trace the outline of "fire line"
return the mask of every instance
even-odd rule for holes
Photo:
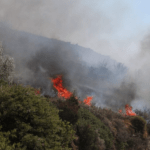
[[[72,93],[67,90],[67,89],[63,87],[62,82],[63,82],[62,79],[62,75],[58,75],[57,77],[53,79],[50,78],[48,79],[51,79],[52,83],[53,83],[53,87],[58,91],[58,97],[61,98],[61,97],[67,99],[69,99],[72,95]],[[91,106],[91,103],[90,102],[92,101],[93,97],[86,96],[88,97],[85,99],[83,100],[85,101],[83,101],[86,105]]]

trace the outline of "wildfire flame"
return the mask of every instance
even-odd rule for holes
[[[53,83],[54,88],[58,91],[58,97],[64,97],[65,99],[69,99],[71,97],[72,93],[68,91],[68,90],[63,87],[62,82],[62,76],[60,75],[58,76],[56,77],[58,78],[52,79],[51,79]]]
[[[135,114],[132,110],[132,107],[127,104],[125,106],[126,111],[126,115],[129,116],[136,116],[136,112]]]
[[[90,102],[92,101],[93,97],[89,97],[87,96],[86,100],[85,98],[83,102],[88,105],[91,106],[91,103]]]
[[[126,114],[123,114],[125,116],[136,116],[136,112],[135,114],[132,110],[132,107],[127,104],[125,106]],[[121,108],[118,112],[122,114],[122,112]]]
[[[68,99],[72,96],[72,93],[67,90],[67,89],[63,87],[62,83],[63,81],[62,80],[62,76],[60,75],[59,74],[56,78],[52,79],[50,78],[48,79],[51,79],[52,82],[54,87],[58,92],[58,97]],[[90,103],[93,97],[88,97],[88,95],[86,99],[83,100],[85,101],[83,101],[86,105],[91,106],[91,103]],[[81,103],[80,101],[79,103]]]

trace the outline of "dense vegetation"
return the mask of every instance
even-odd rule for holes
[[[8,149],[33,150],[33,149],[40,150],[60,150],[64,149],[65,150],[69,149],[68,145],[73,139],[74,131],[71,126],[69,122],[63,121],[60,119],[58,114],[59,110],[50,102],[48,102],[45,98],[35,94],[33,87],[24,87],[21,85],[9,85],[1,79],[0,86],[1,90],[0,91],[0,124],[1,130],[0,135],[2,140],[0,145],[0,149],[5,150],[3,149],[10,150]]]
[[[25,86],[14,84],[9,84],[3,80],[0,80],[0,148],[2,150],[34,150],[32,149],[41,150],[65,150],[69,149],[78,150],[130,150],[138,150],[146,148],[147,144],[147,130],[150,131],[144,118],[139,116],[129,117],[125,117],[120,114],[104,108],[98,108],[93,105],[90,107],[82,103],[80,104],[74,95],[68,100],[63,100],[56,98],[50,98],[42,96],[35,94],[35,89],[29,86],[23,87]]]
[[[145,120],[142,117],[138,116],[126,116],[126,117],[109,109],[109,110],[105,108],[98,108],[93,105],[90,107],[84,104],[85,103],[77,104],[78,103],[75,104],[79,107],[75,106],[75,108],[81,108],[79,109],[78,110],[78,121],[74,124],[75,132],[76,130],[77,141],[74,140],[74,142],[78,148],[80,150],[88,149],[103,150],[142,150],[146,148],[148,144],[147,136],[147,124]],[[76,100],[72,98],[68,100],[63,102],[60,102],[64,104],[69,103],[71,103],[68,101],[74,101]],[[69,109],[69,105],[63,105],[66,107],[61,107],[62,110]],[[62,113],[59,117],[65,118],[62,114],[66,111],[62,111]],[[57,102],[53,102],[58,104],[58,100]],[[71,108],[70,111],[72,110]],[[67,116],[66,119],[67,121]]]

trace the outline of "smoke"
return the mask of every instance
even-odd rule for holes
[[[150,46],[150,37],[149,30],[144,37],[143,37],[139,43],[140,43],[140,50],[139,52],[132,61],[132,67],[130,68],[134,70],[134,74],[133,71],[130,71],[133,77],[135,78],[138,89],[137,92],[138,97],[133,103],[134,106],[138,108],[143,109],[143,107],[145,107],[149,108],[150,106],[150,83],[149,85],[150,78],[149,73],[150,75],[150,52],[149,54]]]
[[[121,84],[119,86],[115,87],[112,88],[114,89],[109,90],[104,94],[105,104],[105,105],[110,107],[111,108],[115,111],[119,109],[120,108],[122,109],[126,104],[130,104],[131,105],[132,101],[133,103],[135,99],[138,98],[137,93],[137,88],[135,83],[131,81],[127,81],[125,82],[121,82]]]
[[[20,78],[21,82],[26,85],[29,84],[36,88],[40,87],[44,90],[42,94],[48,94],[52,96],[56,96],[56,91],[52,88],[52,84],[48,77],[54,77],[59,74],[63,75],[64,86],[70,91],[77,90],[78,96],[82,99],[88,95],[94,97],[93,100],[96,104],[100,106],[102,105],[114,108],[122,107],[127,103],[132,104],[136,101],[143,101],[148,102],[149,94],[149,85],[146,85],[149,78],[149,68],[148,61],[149,57],[147,52],[142,52],[134,61],[136,62],[131,62],[143,69],[140,77],[138,74],[138,79],[129,81],[121,82],[127,70],[122,66],[113,68],[109,66],[105,66],[97,60],[95,56],[91,59],[87,60],[88,52],[81,56],[76,50],[75,46],[61,41],[68,41],[74,44],[78,43],[80,46],[89,47],[100,51],[101,53],[110,55],[121,60],[124,55],[120,53],[117,55],[116,47],[111,43],[113,42],[112,37],[122,27],[124,18],[128,13],[129,9],[126,3],[122,1],[116,0],[107,5],[110,1],[105,2],[101,0],[93,0],[91,3],[90,0],[54,0],[56,1],[48,0],[28,0],[24,1],[18,0],[7,0],[3,1],[0,1],[0,18],[2,23],[0,25],[0,40],[3,42],[5,53],[14,57],[16,68],[16,78]],[[88,66],[96,64],[93,69]],[[114,65],[111,60],[108,64]],[[107,63],[110,59],[105,59]],[[29,35],[28,33],[35,33]],[[89,52],[89,59],[91,54]],[[147,69],[146,73],[143,72]],[[34,34],[38,35],[40,36],[35,36]],[[27,31],[27,33],[22,31]]]
[[[16,72],[15,81],[16,83],[19,79],[22,84],[26,85],[30,85],[36,88],[42,88],[42,95],[48,95],[54,97],[57,93],[53,87],[52,83],[50,78],[54,78],[58,75],[63,75],[63,86],[72,92],[76,89],[77,96],[82,100],[88,96],[93,96],[93,102],[94,102],[100,105],[104,104],[107,97],[105,93],[110,89],[112,90],[116,84],[120,83],[126,72],[127,68],[123,65],[114,61],[107,57],[101,55],[97,58],[101,58],[105,61],[99,63],[96,67],[91,66],[81,59],[85,52],[86,54],[86,50],[90,51],[93,56],[98,55],[91,50],[75,45],[55,39],[51,39],[31,34],[24,32],[12,30],[10,27],[5,24],[1,23],[0,26],[0,39],[3,43],[4,53],[9,55],[13,57],[15,61],[15,74]],[[108,65],[112,63],[113,61],[114,65]],[[79,51],[82,50],[82,53]]]
[[[127,69],[123,64],[115,62],[108,57],[103,56],[99,54],[98,58],[106,61],[99,61],[99,64],[95,66],[91,66],[84,61],[85,57],[82,59],[86,50],[91,51],[91,58],[87,56],[87,60],[92,60],[92,57],[95,58],[96,53],[89,49],[84,48],[77,45],[70,44],[69,42],[64,42],[59,40],[46,38],[44,37],[31,34],[24,32],[12,30],[10,27],[5,24],[1,23],[0,26],[0,39],[3,43],[4,49],[5,54],[11,55],[15,61],[16,68],[15,73],[16,71],[15,82],[19,78],[21,83],[25,85],[30,85],[36,88],[42,88],[42,95],[48,95],[54,97],[57,93],[53,87],[51,80],[48,78],[54,78],[58,75],[63,75],[63,86],[72,92],[76,89],[77,96],[82,100],[88,96],[93,96],[93,102],[98,106],[105,107],[109,107],[114,110],[124,107],[125,104],[134,104],[134,101],[141,99],[142,95],[145,99],[145,96],[139,87],[140,87],[139,80],[131,79],[127,79],[125,75],[126,75]]]
[[[38,35],[50,38],[54,38],[59,40],[68,41],[74,44],[78,44],[81,46],[90,48],[99,51],[104,54],[110,55],[115,53],[115,47],[112,51],[112,46],[111,39],[112,35],[118,31],[122,26],[124,17],[128,15],[129,9],[128,4],[122,0],[123,1],[117,0],[112,1],[110,0],[106,1],[98,0],[55,0],[25,0],[27,1],[19,0],[8,0],[4,1],[0,1],[0,20],[9,24],[12,28],[17,30],[24,31]]]

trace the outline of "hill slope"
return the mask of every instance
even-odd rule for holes
[[[0,25],[0,39],[3,43],[5,53],[13,57],[15,61],[16,71],[16,78],[20,78],[20,83],[23,83],[25,85],[30,85],[36,88],[42,88],[42,95],[46,94],[55,97],[56,93],[53,88],[51,81],[47,78],[51,77],[55,77],[57,75],[63,75],[63,79],[64,85],[67,89],[71,91],[76,90],[79,97],[84,98],[88,95],[90,96],[94,96],[93,99],[96,103],[104,103],[107,92],[114,85],[120,83],[123,77],[125,76],[127,69],[124,65],[113,60],[107,56],[104,56],[93,51],[93,50],[69,43],[54,39],[50,39],[45,37],[39,36],[24,32],[18,31],[13,30],[6,26]]]

